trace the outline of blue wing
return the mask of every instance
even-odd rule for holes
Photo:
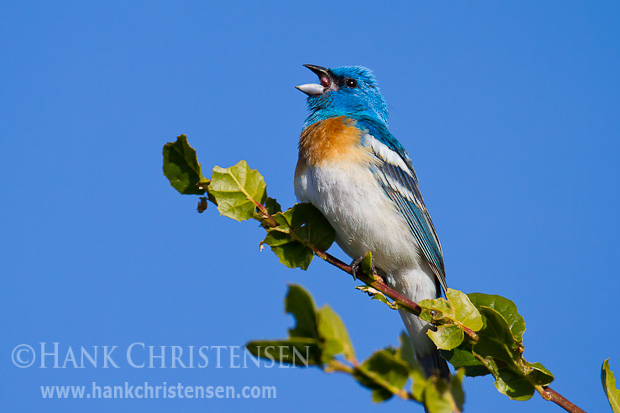
[[[447,290],[442,250],[439,240],[418,186],[418,181],[410,159],[404,148],[393,136],[384,125],[372,119],[362,118],[358,120],[357,126],[368,131],[363,140],[363,144],[370,148],[378,161],[374,168],[376,175],[388,197],[393,201],[399,211],[405,218],[420,248],[443,289]]]

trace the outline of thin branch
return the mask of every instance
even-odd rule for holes
[[[563,396],[556,391],[546,385],[541,388],[537,388],[543,399],[554,402],[565,410],[570,413],[586,413],[586,412],[571,402]]]
[[[388,286],[376,272],[371,276],[361,271],[357,271],[354,275],[352,267],[334,256],[311,245],[306,242],[304,244],[311,248],[316,256],[320,258],[345,272],[352,275],[361,281],[381,292],[399,304],[401,307],[415,315],[419,316],[421,312],[421,307],[416,303]],[[557,392],[548,386],[535,386],[537,390],[545,400],[553,402],[565,410],[570,413],[587,413]],[[254,201],[260,211],[261,222],[274,229],[278,225],[265,206]],[[352,370],[359,371],[361,370],[349,367],[339,362],[340,365],[331,367],[336,371],[346,372],[351,374]],[[474,341],[478,341],[478,336],[474,331],[464,326],[459,325]],[[393,392],[398,396],[405,399],[411,399],[417,401],[412,394],[404,391],[403,393],[397,392]],[[306,240],[299,240],[302,242]]]
[[[385,283],[381,277],[374,273],[372,277],[359,270],[354,276],[361,281],[381,292],[393,300],[399,303],[401,307],[415,315],[419,316],[421,312],[421,307],[415,302],[405,296],[394,290]],[[346,264],[342,261],[328,253],[311,246],[314,253],[320,258],[342,270],[350,274],[352,273],[352,267]],[[477,341],[478,339],[477,335],[473,330],[461,325],[460,327],[473,339]]]

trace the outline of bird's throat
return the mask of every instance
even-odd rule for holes
[[[337,162],[370,162],[370,152],[360,144],[361,138],[364,132],[356,126],[356,120],[343,116],[339,116],[316,122],[305,128],[300,137],[299,146],[299,152],[300,162],[304,162],[308,166],[315,167],[326,163]]]

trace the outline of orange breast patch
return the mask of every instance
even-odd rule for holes
[[[369,162],[371,159],[369,150],[360,145],[360,139],[363,132],[358,129],[355,125],[355,120],[341,116],[317,122],[311,125],[303,131],[300,137],[299,148],[299,164],[303,163],[309,166],[317,166],[321,164],[333,162],[346,162],[350,161],[363,162]]]

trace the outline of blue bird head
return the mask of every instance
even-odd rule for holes
[[[379,121],[387,126],[388,114],[387,103],[381,94],[377,83],[371,70],[360,66],[345,66],[329,69],[314,65],[304,65],[316,74],[319,78],[320,84],[305,84],[296,87],[308,95],[307,103],[310,114],[306,120],[305,126],[331,117],[346,116],[358,119],[369,118]]]

